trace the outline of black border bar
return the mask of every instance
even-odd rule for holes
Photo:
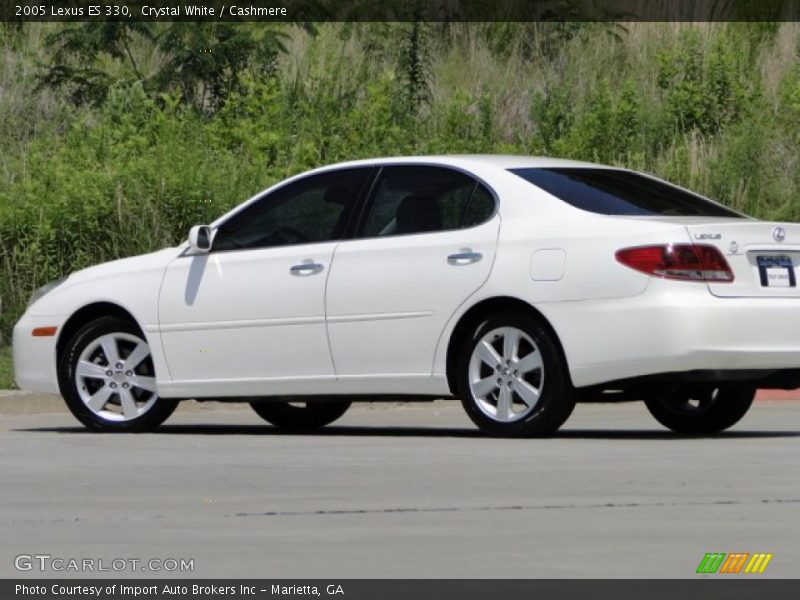
[[[351,22],[398,22],[409,21],[450,22],[480,22],[499,21],[522,22],[615,21],[709,22],[754,21],[800,21],[800,0],[185,0],[3,0],[0,4],[0,20],[7,22],[82,22],[87,21],[148,22],[196,21],[241,22],[323,22],[328,21]]]
[[[797,597],[798,580],[760,579],[756,576],[731,576],[674,580],[423,580],[416,579],[402,580],[290,580],[242,579],[220,580],[165,579],[145,580],[99,579],[53,579],[1,580],[0,597],[5,599],[56,600],[135,600],[168,598],[174,600],[272,600],[276,599],[309,600],[447,600],[487,600],[497,598],[508,600],[556,599],[563,600],[643,600],[675,599],[688,600],[733,600],[763,597],[772,600]],[[119,593],[123,586],[150,588],[149,593]],[[43,593],[20,593],[17,585],[42,588]],[[178,594],[164,594],[164,586],[168,586]],[[98,588],[102,589],[101,594],[91,593]]]

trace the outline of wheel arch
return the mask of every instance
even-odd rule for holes
[[[567,368],[565,374],[570,387],[572,385],[567,358],[560,339],[555,329],[546,317],[537,309],[526,301],[510,296],[500,296],[484,299],[469,308],[459,319],[452,331],[448,344],[446,356],[446,373],[448,385],[452,394],[457,394],[457,384],[456,379],[459,350],[471,334],[484,321],[491,316],[506,312],[522,313],[535,319],[550,334],[564,364]]]
[[[103,301],[105,302],[97,302],[84,306],[73,313],[67,320],[61,328],[56,345],[56,356],[57,364],[59,364],[63,353],[67,345],[77,331],[90,322],[98,318],[111,316],[116,317],[129,321],[134,324],[145,339],[147,339],[142,328],[136,319],[128,310],[117,304]]]

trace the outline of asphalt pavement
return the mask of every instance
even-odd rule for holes
[[[113,560],[190,559],[194,569],[181,577],[358,578],[698,577],[694,572],[706,552],[766,552],[774,555],[763,577],[800,577],[800,401],[761,401],[728,433],[711,437],[682,438],[666,432],[640,404],[579,406],[560,434],[551,439],[509,440],[481,437],[456,402],[356,405],[340,422],[315,435],[281,435],[244,406],[186,404],[155,434],[103,435],[86,433],[56,402],[36,411],[21,393],[0,404],[0,577],[91,576],[93,572],[40,571],[34,558],[30,572],[15,569],[16,556],[47,555],[54,559],[92,560],[109,568]],[[142,570],[139,562],[125,577],[157,577],[179,573]]]

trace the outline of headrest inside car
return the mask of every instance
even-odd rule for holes
[[[409,195],[400,202],[396,217],[398,234],[420,233],[440,230],[442,226],[442,217],[438,206],[432,197],[420,195]]]

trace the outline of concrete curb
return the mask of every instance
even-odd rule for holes
[[[15,390],[4,390],[0,392],[0,414],[29,414],[52,413],[66,412],[66,408],[63,401],[60,397],[35,394],[27,392]]]
[[[69,413],[62,398],[58,396],[39,394],[16,390],[0,390],[0,415],[40,414],[57,413]],[[214,401],[200,402],[188,400],[180,403],[178,409],[179,413],[187,412],[216,411],[251,411],[249,404],[245,402],[218,402]],[[360,406],[371,409],[381,409],[409,405],[414,403],[400,402],[393,401],[389,402],[384,401],[371,403],[359,403]]]
[[[64,413],[68,412],[62,397],[38,394],[16,390],[0,390],[0,415],[29,414]],[[178,411],[183,412],[188,412],[223,410],[250,410],[248,403],[224,402],[207,402],[185,401],[180,404]],[[800,401],[800,389],[796,390],[759,390],[756,401]],[[382,402],[368,405],[374,408],[405,404],[401,402]]]
[[[0,390],[0,415],[36,414],[59,413],[69,413],[62,398],[58,396],[45,395],[15,390]],[[250,410],[250,406],[245,403],[234,403],[185,401],[180,403],[178,411],[182,412],[189,411],[193,412],[215,410]]]
[[[794,390],[763,389],[762,389],[757,392],[756,399],[758,401],[783,401],[800,400],[800,389]]]

